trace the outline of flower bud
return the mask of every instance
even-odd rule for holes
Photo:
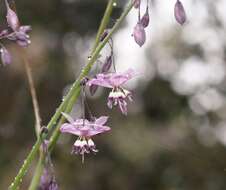
[[[183,25],[185,23],[186,19],[186,14],[182,3],[178,0],[177,1],[174,8],[174,12],[175,18],[179,24]]]
[[[112,55],[108,56],[107,56],[102,68],[102,72],[106,72],[109,71],[110,67],[111,69],[112,61]]]
[[[108,28],[107,30],[106,28],[100,37],[100,42],[101,42],[105,39],[109,32]]]
[[[22,25],[24,26],[20,26],[19,29],[20,32],[27,33],[31,31],[32,29],[30,25]]]
[[[92,97],[96,92],[98,88],[98,87],[99,86],[95,85],[92,84],[89,88],[89,90]]]
[[[133,1],[134,7],[135,8],[139,8],[141,1],[142,0],[135,0]]]
[[[2,47],[0,51],[1,55],[1,60],[3,65],[7,65],[11,63],[11,56],[7,49],[3,47]]]
[[[144,28],[144,27],[139,21],[134,28],[133,34],[135,42],[141,47],[145,42],[146,40],[146,34]]]
[[[55,178],[51,172],[51,171],[48,170],[50,169],[45,167],[42,175],[40,181],[39,188],[37,189],[42,190],[57,190],[59,189],[57,184]]]
[[[19,28],[20,23],[19,25],[19,20],[15,12],[10,8],[8,2],[7,4],[7,15],[6,15],[8,26],[9,24],[9,28],[10,26],[14,32],[15,31]]]
[[[144,28],[146,28],[149,24],[149,19],[150,21],[149,15],[148,8],[147,6],[145,14],[142,16],[141,21],[140,21]]]

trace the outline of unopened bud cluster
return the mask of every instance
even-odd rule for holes
[[[143,16],[141,18],[140,13],[140,8],[142,1],[143,0],[133,0],[133,5],[135,9],[138,9],[138,19],[137,23],[134,28],[133,32],[133,36],[135,41],[140,47],[143,46],[146,40],[146,33],[145,29],[149,24],[150,20],[149,11],[149,4],[148,6],[149,0],[146,1],[146,10]],[[183,5],[180,0],[176,0],[176,2],[174,8],[174,15],[177,22],[182,25],[186,22],[186,14]]]
[[[31,37],[27,34],[31,31],[31,26],[25,25],[20,25],[19,19],[16,13],[16,11],[11,8],[7,0],[5,0],[6,9],[7,9],[6,19],[8,26],[8,28],[4,29],[1,31],[0,32],[0,40],[5,39],[16,42],[19,46],[26,47],[31,43],[30,38]],[[10,54],[9,52],[1,42],[0,44],[1,48],[0,50],[1,56],[1,60],[3,65],[7,65],[10,64],[12,59]]]
[[[134,0],[134,8],[138,9],[138,19],[137,23],[134,28],[133,32],[133,36],[135,41],[140,47],[143,46],[146,40],[146,33],[145,29],[149,24],[150,19],[149,12],[149,7],[148,2],[150,1],[147,1],[146,8],[146,10],[143,16],[141,18],[140,15],[140,8],[141,0]]]

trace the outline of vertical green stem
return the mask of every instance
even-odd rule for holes
[[[22,181],[23,176],[25,175],[27,171],[29,166],[34,159],[36,155],[38,152],[40,146],[42,142],[41,138],[38,138],[36,142],[32,148],[26,159],[23,164],[14,180],[11,184],[9,188],[9,190],[17,190],[19,185]]]
[[[120,17],[117,21],[114,26],[104,40],[100,43],[99,44],[93,53],[86,66],[82,69],[81,73],[76,81],[75,81],[70,90],[60,105],[48,124],[47,127],[50,130],[52,130],[56,124],[57,121],[61,115],[61,112],[65,110],[66,106],[71,107],[69,106],[73,106],[74,102],[77,100],[77,96],[73,96],[80,91],[80,81],[86,76],[87,76],[93,65],[98,57],[98,56],[100,52],[113,34],[118,28],[119,26],[132,8],[133,4],[130,0],[130,2]],[[28,155],[17,175],[12,183],[9,188],[9,190],[17,190],[23,178],[31,163],[34,159],[39,150],[39,148],[42,142],[42,138],[38,138],[30,153]],[[55,137],[58,138],[58,136]],[[74,101],[69,101],[72,100]],[[55,142],[57,141],[52,141]]]
[[[43,152],[40,151],[40,154],[38,162],[36,167],[35,172],[30,185],[28,190],[37,190],[37,188],[39,184],[41,176],[43,172],[44,166],[45,156],[44,158]]]

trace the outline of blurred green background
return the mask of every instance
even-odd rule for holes
[[[94,115],[111,115],[108,125],[112,127],[112,132],[93,138],[100,152],[96,155],[87,155],[82,165],[80,156],[70,155],[71,147],[77,137],[69,135],[62,135],[57,146],[53,152],[52,157],[57,181],[61,190],[126,190],[221,190],[226,189],[226,84],[225,76],[226,46],[226,0],[182,0],[188,17],[187,23],[182,27],[178,25],[174,19],[173,10],[175,0],[165,1],[151,0],[150,5],[150,25],[147,30],[147,42],[141,49],[135,43],[131,35],[137,20],[137,10],[132,10],[125,22],[114,36],[114,45],[116,68],[122,71],[130,67],[141,73],[126,86],[134,93],[134,102],[129,104],[129,113],[127,117],[123,116],[116,108],[111,111],[106,107],[107,90],[99,89],[96,95],[92,97],[88,94],[88,102]],[[47,124],[60,102],[62,97],[75,79],[87,59],[95,37],[96,32],[107,3],[105,0],[62,0],[34,1],[22,0],[16,1],[18,14],[22,23],[32,25],[33,29],[31,36],[32,43],[27,50],[35,81],[43,125]],[[34,126],[34,115],[25,71],[17,45],[8,42],[7,46],[13,55],[13,63],[9,66],[0,68],[0,189],[6,190],[35,141]],[[112,26],[122,11],[127,1],[118,1],[108,27]],[[34,162],[24,179],[21,189],[26,189],[31,179],[35,164]],[[81,111],[81,104],[78,100],[71,115],[79,118]],[[5,25],[5,7],[1,0],[0,22]],[[102,53],[102,58],[110,52],[107,46]],[[142,13],[144,12],[146,1],[142,2]],[[91,76],[98,70],[97,66],[92,72]]]

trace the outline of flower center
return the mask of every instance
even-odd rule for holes
[[[87,137],[82,136],[78,138],[75,142],[72,148],[72,154],[78,154],[82,155],[82,162],[84,162],[84,154],[87,153],[93,152],[94,153],[98,152],[98,150],[96,148],[95,144],[91,138],[87,138]]]

